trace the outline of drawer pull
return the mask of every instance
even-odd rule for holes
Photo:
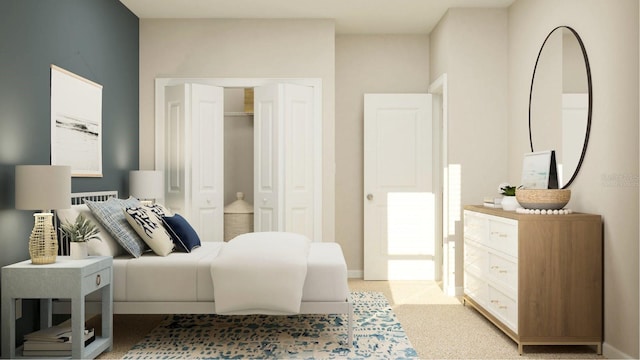
[[[99,286],[101,283],[101,276],[102,275],[98,274],[96,276],[96,281],[95,281],[97,286]]]
[[[499,300],[491,300],[490,302],[494,304],[498,304],[499,302]]]
[[[508,271],[506,270],[500,270],[497,272],[502,273],[508,273]]]
[[[500,309],[506,309],[509,307],[502,305],[497,307]]]
[[[492,268],[490,269],[499,269],[499,266],[495,265],[490,267]]]

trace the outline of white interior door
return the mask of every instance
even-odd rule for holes
[[[274,84],[254,88],[254,217],[254,226],[256,231],[286,231],[303,234],[312,239],[320,240],[315,232],[319,227],[314,216],[315,196],[315,165],[313,88],[306,86],[291,84]]]
[[[195,229],[203,241],[223,241],[223,170],[223,88],[209,85],[191,84],[182,84],[165,87],[165,107],[164,136],[159,138],[164,140],[165,201],[165,205],[173,211],[184,216]]]
[[[224,229],[224,94],[224,88],[209,85],[191,84],[191,163],[192,167],[191,176],[191,203],[190,222],[204,241],[223,241]]]
[[[280,181],[280,163],[278,146],[280,109],[278,104],[279,90],[277,86],[264,86],[254,88],[254,231],[276,231],[283,228],[283,219],[280,215],[280,193],[278,185]]]
[[[310,239],[315,239],[314,218],[314,167],[313,100],[313,92],[311,87],[291,84],[280,84],[283,97],[283,125],[281,130],[283,141],[281,142],[284,161],[284,172],[283,177],[285,231],[306,235]]]
[[[435,269],[435,200],[432,182],[432,102],[430,94],[365,94],[364,129],[364,280],[391,280],[434,279]]]
[[[187,185],[190,181],[190,166],[187,160],[189,152],[186,143],[187,120],[190,116],[190,110],[187,105],[187,100],[190,95],[190,87],[184,84],[165,87],[165,101],[164,105],[165,113],[164,126],[162,130],[163,136],[157,134],[156,141],[164,144],[163,164],[165,179],[165,205],[174,212],[187,216],[190,208]]]

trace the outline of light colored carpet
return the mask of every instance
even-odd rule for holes
[[[438,285],[431,281],[367,281],[352,279],[349,284],[352,291],[370,291],[384,293],[420,359],[521,359],[536,358],[559,359],[591,359],[604,358],[597,355],[592,347],[580,346],[525,346],[525,353],[520,357],[515,343],[472,308],[463,306],[457,298],[444,295]],[[99,359],[121,359],[134,345],[140,341],[167,316],[161,315],[114,315],[114,346],[112,352],[100,354]]]

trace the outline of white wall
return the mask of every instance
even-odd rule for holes
[[[549,31],[559,25],[569,25],[579,33],[585,45],[591,67],[593,86],[593,114],[590,140],[581,171],[571,186],[572,199],[568,206],[574,210],[602,215],[604,226],[604,322],[605,338],[604,355],[610,358],[639,357],[639,314],[638,223],[639,115],[638,106],[639,12],[637,0],[518,0],[509,9],[509,176],[512,181],[519,181],[522,163],[522,154],[529,151],[527,120],[529,88],[534,64],[539,48]]]
[[[425,35],[337,35],[336,40],[336,155],[336,232],[336,240],[343,248],[349,271],[363,271],[363,208],[364,200],[363,177],[363,94],[368,93],[426,93],[429,85],[429,37]]]
[[[507,9],[450,9],[431,34],[431,79],[435,79],[445,72],[448,76],[448,160],[450,172],[450,222],[449,241],[455,243],[456,261],[456,274],[462,274],[462,205],[480,204],[485,196],[498,196],[498,185],[507,180]],[[462,288],[462,275],[455,278],[455,287]]]
[[[175,19],[140,19],[140,169],[150,169],[154,168],[154,78],[159,77],[265,78],[318,78],[322,80],[323,92],[322,112],[323,116],[322,150],[323,192],[322,206],[323,212],[323,241],[335,241],[335,176],[334,127],[335,31],[333,20],[251,20]]]

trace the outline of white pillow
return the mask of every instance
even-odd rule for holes
[[[157,255],[166,256],[172,252],[174,248],[174,244],[158,216],[150,207],[144,205],[136,207],[127,207],[123,209],[127,221],[136,232],[143,240]]]
[[[99,232],[97,235],[98,239],[93,239],[88,242],[88,255],[93,256],[110,256],[114,257],[125,253],[125,251],[115,240],[94,216],[86,204],[74,205],[69,209],[62,209],[56,210],[59,222],[63,223],[67,222],[74,223],[78,215],[81,214],[87,219],[91,221],[98,228]]]

